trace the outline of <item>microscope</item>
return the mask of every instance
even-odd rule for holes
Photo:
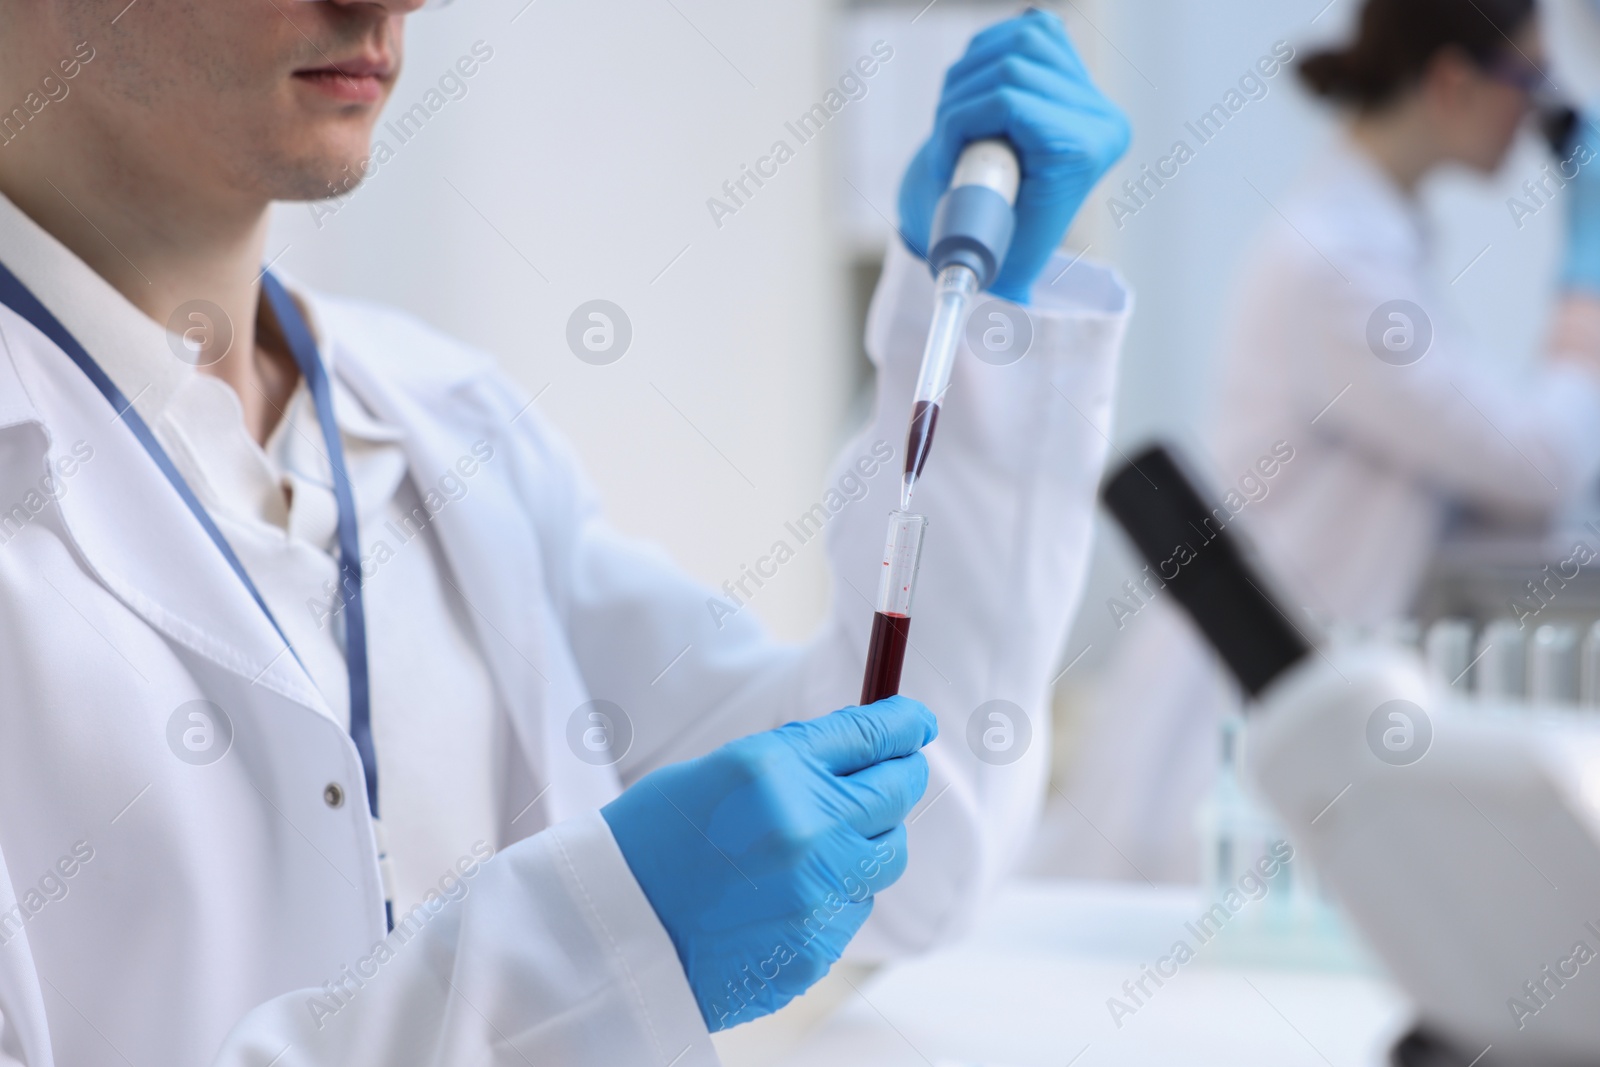
[[[1247,699],[1245,775],[1416,1009],[1416,1025],[1391,1051],[1394,1067],[1588,1067],[1600,1064],[1600,715],[1569,708],[1512,707],[1463,696],[1429,674],[1413,650],[1378,643],[1331,645],[1275,588],[1222,506],[1211,507],[1174,454],[1159,446],[1145,450],[1109,478],[1101,492],[1105,505],[1241,686]]]

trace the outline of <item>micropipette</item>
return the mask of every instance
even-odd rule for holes
[[[1015,153],[1006,139],[994,138],[969,143],[958,159],[950,186],[938,204],[931,225],[928,261],[936,277],[935,306],[914,395],[901,487],[901,511],[909,511],[913,488],[925,465],[945,393],[948,389],[965,316],[973,296],[993,282],[1008,249],[1014,228],[1013,210],[1021,174]]]
[[[860,704],[866,705],[897,694],[909,635],[912,601],[927,519],[909,512],[912,490],[926,462],[941,405],[950,380],[968,305],[974,296],[993,281],[1009,247],[1014,227],[1013,209],[1021,174],[1013,149],[1005,139],[985,139],[966,146],[958,160],[949,189],[940,200],[932,220],[928,261],[936,276],[936,304],[915,390],[902,479],[900,510],[891,513]]]

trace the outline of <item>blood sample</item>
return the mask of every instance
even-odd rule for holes
[[[908,640],[911,618],[911,604],[927,520],[922,516],[898,511],[891,513],[879,586],[877,609],[874,616],[860,703],[866,705],[897,694]]]
[[[953,262],[941,271],[936,281],[936,305],[916,383],[902,479],[900,511],[909,511],[913,489],[927,460],[942,401],[950,383],[967,307],[980,288],[978,276],[967,266]]]
[[[909,635],[910,619],[907,615],[879,611],[874,614],[867,664],[860,702],[864,706],[897,694]]]
[[[921,476],[930,449],[940,410],[938,401],[916,400],[907,437],[904,475],[913,480]]]

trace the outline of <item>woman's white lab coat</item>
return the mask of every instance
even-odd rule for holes
[[[835,478],[884,440],[897,458],[827,521],[834,610],[818,638],[802,648],[770,642],[747,610],[716,623],[709,590],[605,525],[573,459],[489,360],[402,314],[310,296],[314,320],[340,374],[380,419],[402,428],[412,471],[435,477],[484,439],[496,456],[433,522],[513,729],[518,767],[508,811],[540,797],[517,825],[544,831],[462,859],[437,904],[403,916],[387,942],[373,831],[360,797],[361,765],[351,742],[250,596],[105,400],[57,348],[16,315],[0,310],[0,1009],[0,1062],[51,1065],[376,1064],[704,1065],[716,1059],[674,951],[595,809],[647,770],[740,736],[855,702],[912,386],[933,296],[927,270],[895,244],[868,326],[881,392],[872,425],[844,450]],[[1035,820],[1047,763],[1047,685],[1081,585],[1128,296],[1110,273],[1082,263],[1037,296],[1032,354],[1004,369],[962,357],[918,504],[932,519],[904,688],[933,706],[941,721],[925,808],[910,830],[910,871],[880,902],[860,946],[875,955],[918,949],[958,931],[1014,858]],[[567,743],[568,714],[594,695],[624,707],[636,731],[628,756],[613,768],[580,761]],[[990,699],[1013,700],[1033,719],[1033,749],[1009,767],[980,762],[966,742],[970,713]],[[177,759],[167,731],[176,708],[198,699],[225,709],[234,735],[226,757],[201,767]]]
[[[1275,220],[1250,258],[1221,351],[1222,373],[1210,455],[1203,458],[1219,498],[1233,490],[1238,525],[1253,541],[1291,599],[1322,620],[1370,626],[1405,615],[1452,509],[1464,504],[1480,512],[1524,520],[1546,518],[1572,495],[1591,489],[1600,463],[1600,389],[1591,373],[1558,363],[1516,378],[1485,360],[1455,315],[1430,263],[1425,224],[1416,206],[1352,144],[1341,144],[1283,207],[1289,226]],[[1196,873],[1195,811],[1219,762],[1218,716],[1239,701],[1237,690],[1184,615],[1160,593],[1129,619],[1092,713],[1070,795],[1079,810],[1051,811],[1049,838],[1056,866],[1113,876],[1185,879]],[[1378,358],[1368,336],[1373,320],[1381,351],[1384,331],[1406,325],[1389,317],[1393,301],[1409,301],[1432,323],[1433,343],[1421,360],[1401,366],[1417,349]]]

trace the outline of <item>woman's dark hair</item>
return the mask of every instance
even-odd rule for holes
[[[1369,111],[1385,106],[1418,81],[1439,53],[1453,47],[1485,67],[1509,47],[1508,41],[1526,26],[1535,13],[1535,0],[1368,0],[1361,14],[1356,39],[1345,47],[1318,52],[1306,57],[1299,66],[1300,79],[1318,96]]]

